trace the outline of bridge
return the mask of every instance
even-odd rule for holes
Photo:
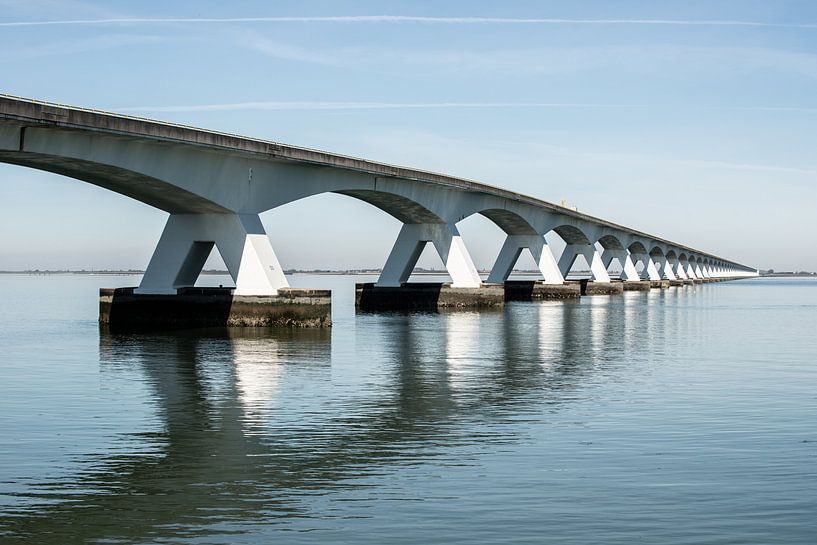
[[[717,255],[519,193],[465,179],[279,143],[99,111],[0,95],[0,161],[60,174],[114,191],[170,213],[167,223],[135,294],[156,295],[175,294],[194,285],[214,245],[218,249],[235,284],[234,296],[275,295],[289,286],[258,214],[300,199],[330,191],[365,201],[404,223],[375,286],[386,288],[404,287],[427,242],[438,251],[455,288],[478,288],[484,284],[457,228],[457,222],[477,213],[489,218],[507,234],[504,243],[486,282],[490,284],[505,283],[523,249],[530,249],[545,285],[562,285],[579,255],[588,262],[592,283],[611,283],[610,264],[617,259],[621,268],[615,279],[627,282],[696,281],[757,276],[758,270]],[[567,245],[557,259],[544,236],[554,231]]]

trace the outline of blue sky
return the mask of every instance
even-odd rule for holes
[[[156,118],[433,170],[483,181],[556,202],[564,198],[586,212],[762,268],[817,270],[813,238],[817,216],[817,3],[780,1],[620,2],[77,2],[0,0],[0,92]],[[160,233],[167,214],[104,190],[46,173],[0,164],[0,269],[51,268],[144,268]],[[264,213],[263,220],[284,268],[349,268],[382,266],[400,224],[376,209],[342,196],[325,194]],[[486,219],[474,216],[459,224],[478,267],[490,267],[502,242],[502,233]],[[427,251],[419,265],[435,265],[437,259]]]

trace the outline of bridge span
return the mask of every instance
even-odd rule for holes
[[[589,265],[593,282],[609,283],[611,261],[618,260],[622,282],[717,279],[756,276],[758,270],[720,256],[519,193],[456,177],[235,135],[99,111],[0,95],[0,161],[65,175],[130,197],[170,213],[167,222],[136,294],[173,294],[194,284],[213,246],[217,247],[235,283],[234,295],[274,295],[289,285],[258,215],[263,212],[312,195],[333,192],[365,201],[404,223],[376,285],[382,287],[399,287],[407,281],[425,245],[430,242],[438,252],[456,288],[477,288],[483,284],[456,224],[474,214],[484,215],[508,235],[486,282],[499,283],[506,281],[523,248],[531,250],[545,284],[562,284],[578,256],[583,256]],[[557,260],[543,235],[553,231],[567,244]]]

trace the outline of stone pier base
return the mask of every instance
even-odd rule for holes
[[[576,284],[580,286],[580,292],[582,296],[603,295],[612,295],[624,293],[623,282],[597,282],[586,279],[580,280],[573,280],[565,282],[568,284]]]
[[[572,299],[581,297],[581,292],[580,285],[575,283],[553,284],[546,284],[540,281],[518,281],[506,281],[504,286],[505,292],[505,301],[551,300]]]
[[[692,285],[694,284],[694,280],[692,279],[685,279],[681,282],[683,282],[683,285]]]
[[[624,292],[625,291],[649,291],[651,288],[651,281],[647,280],[643,280],[641,281],[626,281],[622,282]]]
[[[665,289],[669,288],[671,284],[669,280],[660,280],[656,281],[652,280],[654,281],[650,281],[651,288],[658,289]]]
[[[674,280],[669,280],[669,285],[675,287],[679,287],[684,285],[684,280],[678,279]]]
[[[176,295],[134,294],[134,288],[101,288],[99,301],[100,307],[99,322],[113,331],[180,329],[204,327],[265,327],[276,326],[299,327],[331,327],[331,291],[325,290],[287,288],[278,290],[278,296],[234,296],[231,289],[219,288],[181,288]]]
[[[379,287],[372,283],[357,283],[355,290],[355,300],[356,308],[363,311],[406,310],[434,310],[442,308],[500,308],[504,306],[505,298],[504,287],[500,284],[484,284],[478,288],[458,288],[446,283],[407,283],[397,287]]]

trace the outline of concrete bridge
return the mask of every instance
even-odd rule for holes
[[[0,95],[0,161],[57,173],[103,187],[168,212],[170,216],[136,294],[173,294],[194,284],[213,246],[217,247],[235,283],[234,295],[275,295],[289,285],[259,218],[260,213],[299,199],[331,191],[367,202],[404,223],[376,285],[380,287],[398,287],[407,281],[425,245],[430,242],[439,253],[455,288],[477,288],[483,283],[455,224],[474,214],[481,214],[495,223],[508,235],[486,282],[501,283],[507,279],[523,248],[531,250],[545,284],[563,284],[578,255],[589,263],[593,283],[610,283],[610,264],[618,259],[622,282],[714,279],[756,276],[757,270],[726,258],[531,197],[465,179],[277,143],[138,118]],[[543,236],[553,230],[567,245],[557,260]]]

